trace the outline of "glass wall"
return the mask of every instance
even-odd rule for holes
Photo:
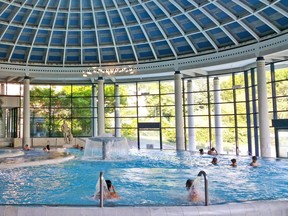
[[[93,108],[93,104],[92,89],[92,85],[86,85],[82,86],[74,85],[30,85],[30,95],[31,133],[31,137],[55,137],[62,136],[61,126],[65,120],[68,125],[71,129],[73,136],[92,136]]]
[[[202,148],[207,149],[216,145],[216,129],[221,130],[224,153],[236,154],[237,147],[242,155],[253,154],[259,154],[259,143],[257,83],[257,72],[254,67],[245,71],[223,74],[213,74],[213,76],[186,77],[182,79],[183,89],[183,106],[186,148],[189,149],[188,131],[193,129],[197,149]],[[141,138],[157,143],[162,139],[163,149],[176,149],[175,140],[176,135],[175,124],[175,111],[174,80],[158,80],[154,81],[126,83],[104,83],[105,101],[105,132],[114,135],[116,130],[120,131],[121,136],[126,136],[132,145],[137,147],[139,135],[138,123],[159,123],[161,127],[161,134],[156,130],[141,131]],[[84,85],[56,85],[52,84],[30,85],[31,117],[31,137],[53,137],[62,136],[61,129],[64,119],[68,124],[74,136],[79,137],[85,137],[94,136],[97,119],[97,83]],[[270,119],[288,119],[288,61],[266,65],[267,87]],[[23,97],[23,85],[3,83],[2,88],[2,94],[8,94]],[[275,145],[275,133],[271,122],[271,144]],[[217,76],[219,80],[219,89],[215,89],[214,80]],[[188,90],[187,85],[189,79],[192,83],[192,90]],[[220,99],[215,102],[216,94],[220,94]],[[188,103],[188,97],[192,97],[193,101]],[[189,123],[189,118],[193,118],[193,124]],[[220,112],[215,112],[216,107],[220,108]],[[116,90],[117,84],[119,88],[119,94]],[[220,118],[221,124],[216,124]],[[19,123],[23,117],[21,113]],[[193,109],[192,113],[187,110]]]

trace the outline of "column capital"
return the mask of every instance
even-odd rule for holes
[[[260,56],[256,58],[258,59],[255,61],[262,61],[263,60],[264,61],[265,60],[264,57]]]
[[[176,75],[177,74],[181,74],[181,72],[179,71],[175,71],[174,75],[175,74]]]
[[[214,80],[219,80],[219,77],[214,77]]]
[[[104,80],[103,77],[98,77],[98,81],[103,80]]]

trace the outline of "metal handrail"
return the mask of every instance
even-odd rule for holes
[[[103,184],[104,176],[103,178],[103,173],[101,170],[100,175],[100,206],[101,208],[104,207],[104,195]]]
[[[205,190],[205,206],[208,206],[208,182],[206,172],[202,170],[202,172],[201,170],[198,174],[198,176],[202,176],[203,174],[204,178]]]

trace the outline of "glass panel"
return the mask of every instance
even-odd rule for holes
[[[236,149],[235,131],[235,129],[233,128],[224,128],[222,129],[223,139],[223,149],[225,153],[226,153],[226,152],[230,154],[230,153],[236,155],[235,151]]]
[[[143,83],[138,83],[138,95],[144,95],[155,94],[159,94],[159,82],[141,82]]]
[[[51,109],[51,113],[56,117],[60,119],[63,118],[69,118],[70,115],[71,117],[71,109],[68,109],[62,108],[60,109]]]
[[[44,85],[38,86],[34,85],[30,85],[30,97],[33,98],[34,96],[43,97],[50,97],[50,85]]]
[[[235,74],[234,78],[235,80],[235,84],[234,89],[235,87],[235,86],[240,87],[244,87],[245,86],[244,77],[244,73],[242,72],[240,73]]]
[[[137,97],[135,96],[121,96],[120,99],[120,106],[136,106],[137,104]]]
[[[160,122],[160,118],[158,117],[145,117],[147,118],[143,117],[139,117],[139,122]]]
[[[175,102],[175,98],[174,94],[172,95],[173,94],[170,94],[166,95],[161,95],[161,103],[162,107],[164,105],[173,105],[174,107]],[[174,108],[175,110],[175,107]]]
[[[287,96],[288,94],[288,80],[282,80],[284,81],[279,81],[275,82],[276,86],[276,95],[279,96]]]
[[[78,117],[92,117],[92,113],[91,108],[82,109],[78,109],[74,108],[73,110],[72,108],[72,114],[73,118]]]
[[[162,106],[161,111],[161,115],[164,117],[169,118],[173,116],[175,116],[175,106]]]
[[[197,149],[209,149],[209,128],[197,128],[195,129],[196,139],[196,145]],[[207,150],[206,151],[207,153]]]
[[[112,117],[105,117],[105,128],[109,128],[114,130],[115,127],[115,121],[114,117],[110,118]],[[114,133],[114,132],[113,130],[113,135]]]
[[[73,97],[80,96],[87,96],[91,97],[92,95],[92,86],[79,86],[73,85],[72,88],[72,93]]]
[[[176,138],[175,140],[176,134],[176,129],[174,128],[163,128],[162,126],[162,135],[163,149],[176,149]]]
[[[228,90],[222,91],[220,93],[221,97],[220,101],[223,102],[232,102],[234,101],[233,96],[233,90],[231,89],[232,90]]]
[[[160,149],[160,130],[158,129],[154,129],[156,130],[141,130],[140,133],[140,149]]]
[[[277,112],[279,120],[280,119],[288,119],[288,112],[286,111],[282,111],[284,112]]]
[[[52,85],[51,88],[51,96],[57,96],[64,97],[71,96],[71,87],[70,85],[64,86],[56,85],[58,86]]]
[[[233,127],[235,126],[234,115],[223,115],[222,118],[222,126],[225,127]]]
[[[236,96],[235,94],[235,101],[239,102],[240,101],[245,101],[245,89],[243,88],[239,89],[236,89],[235,92]]]
[[[144,96],[138,96],[138,105],[141,106],[158,106],[159,104],[159,95],[146,95]]]
[[[91,107],[92,105],[92,98],[90,97],[78,97],[76,98],[72,98],[72,104],[73,108],[78,107]]]
[[[123,136],[127,139],[128,143],[131,148],[138,148],[137,133],[137,129],[123,129],[122,127],[121,131],[122,135]]]
[[[114,85],[109,84],[105,84],[104,89],[104,94],[106,97],[110,96],[114,97]]]
[[[237,114],[246,114],[246,104],[247,103],[243,102],[238,103],[240,102],[236,103],[236,106]]]
[[[248,147],[247,140],[248,142],[247,132],[247,128],[238,128],[238,140],[239,154],[242,155],[248,155]]]
[[[72,120],[72,133],[74,137],[79,136],[92,136],[92,118],[77,118]]]
[[[209,117],[207,116],[195,116],[194,119],[195,127],[209,127]]]
[[[161,94],[173,93],[173,97],[174,95],[174,81],[161,81],[160,84],[160,88]]]
[[[114,117],[115,115],[115,108],[113,107],[105,107],[104,110],[105,114],[105,118],[108,117]]]
[[[238,127],[247,127],[247,118],[246,114],[241,114],[243,115],[237,115],[237,121]]]
[[[21,88],[20,90],[21,85],[19,84],[14,84],[10,83],[6,85],[7,92],[6,95],[20,95],[21,91],[20,93]],[[31,89],[31,86],[30,87]]]
[[[123,117],[121,116],[126,117],[137,117],[137,108],[126,108],[122,107],[121,109],[120,107],[120,116]]]
[[[57,97],[51,98],[51,106],[54,107],[71,107],[71,98],[66,98],[64,95],[63,97],[61,96]]]
[[[192,96],[194,100],[194,104],[207,104],[208,102],[208,93],[206,92],[198,92],[196,93],[192,93]]]
[[[193,104],[194,114],[195,115],[208,115],[208,105],[204,104],[198,104],[200,105],[196,104]]]
[[[234,114],[234,104],[232,103],[225,103],[220,105],[221,107],[222,114]]]
[[[271,157],[276,157],[276,150],[275,135],[275,128],[271,127],[272,125],[272,124],[271,122],[270,129],[270,137],[271,153]]]
[[[125,84],[119,84],[120,95],[136,95],[136,83],[127,83]]]
[[[120,118],[120,122],[121,128],[137,128],[137,118]]]
[[[288,158],[288,129],[280,129],[282,130],[278,130],[279,146],[279,157],[284,157]]]
[[[162,123],[161,121],[162,127],[162,128],[165,127],[175,127],[175,117],[162,117],[161,119]]]

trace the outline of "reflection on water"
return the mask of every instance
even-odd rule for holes
[[[105,179],[111,179],[121,198],[120,200],[113,200],[105,201],[105,205],[116,206],[178,205],[196,205],[187,200],[187,192],[185,188],[185,183],[188,178],[196,178],[199,171],[204,170],[207,174],[209,185],[209,198],[211,204],[267,199],[288,199],[288,160],[260,159],[261,167],[253,168],[248,166],[251,159],[247,157],[237,157],[237,168],[229,167],[232,156],[218,156],[219,166],[211,165],[212,156],[204,155],[192,155],[188,152],[160,151],[153,150],[141,151],[136,150],[130,151],[128,159],[119,161],[86,161],[82,159],[83,152],[75,150],[69,150],[76,155],[76,159],[62,164],[0,170],[0,204],[28,204],[73,205],[99,205],[98,201],[91,198],[95,190],[95,185],[98,179],[100,171],[104,172]]]

